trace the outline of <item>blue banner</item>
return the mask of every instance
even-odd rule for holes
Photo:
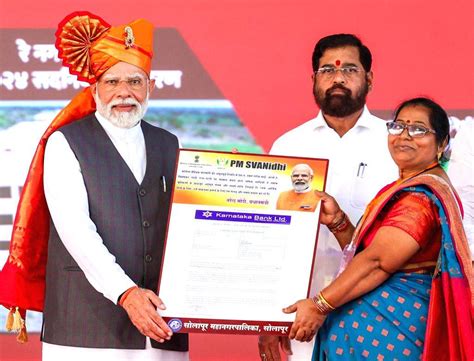
[[[231,212],[210,210],[196,210],[195,219],[219,221],[243,222],[256,223],[281,224],[289,225],[291,222],[291,216],[283,215],[262,214],[252,213]]]

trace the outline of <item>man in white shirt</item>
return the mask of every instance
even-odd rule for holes
[[[456,189],[462,201],[464,213],[463,224],[469,244],[472,257],[474,260],[474,141],[474,120],[471,118],[460,122],[455,136],[451,142],[451,153],[449,159],[448,168],[447,172],[453,185]]]
[[[317,117],[284,134],[274,142],[270,154],[320,158],[329,158],[329,166],[326,191],[336,198],[354,224],[358,221],[368,203],[383,186],[396,179],[398,175],[397,169],[388,151],[385,122],[371,114],[365,105],[368,92],[372,89],[373,75],[371,68],[372,59],[370,51],[358,38],[350,34],[337,34],[322,38],[316,45],[312,56],[313,76],[313,91],[316,102],[321,110]],[[326,227],[321,227],[318,239],[316,258],[311,289],[311,297],[332,280],[337,272],[342,253],[335,238]],[[263,361],[280,361],[279,343],[291,361],[311,360],[314,341],[307,343],[289,342],[287,337],[263,336],[259,340],[259,348],[260,356]]]
[[[34,193],[34,199],[42,199],[43,189],[32,191],[31,182],[41,176],[43,167],[44,195],[52,222],[47,243],[46,286],[43,313],[43,360],[168,360],[185,361],[189,359],[187,334],[174,334],[158,313],[166,306],[156,294],[171,196],[165,185],[173,182],[178,140],[173,134],[142,121],[149,95],[155,84],[150,78],[153,43],[153,25],[142,18],[126,25],[112,27],[100,18],[87,12],[78,12],[70,15],[61,22],[56,33],[59,56],[72,73],[92,85],[75,97],[55,119],[40,143],[40,150],[50,133],[58,129],[49,136],[42,163],[41,152],[36,152],[25,187],[30,190],[20,203],[18,214],[23,214],[28,206],[38,211],[44,205],[40,202],[32,205],[25,204],[28,194]],[[46,225],[42,225],[42,233],[48,234]],[[30,260],[33,255],[24,257],[21,262]],[[38,292],[34,296],[39,299],[44,296]],[[28,308],[19,302],[18,306]]]

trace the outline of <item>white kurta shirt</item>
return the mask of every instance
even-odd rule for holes
[[[49,137],[45,152],[44,167],[44,190],[50,214],[59,235],[66,248],[84,273],[86,278],[97,291],[116,304],[120,295],[129,288],[135,285],[116,262],[115,257],[109,252],[89,215],[88,196],[82,175],[80,165],[63,134],[59,130]],[[43,360],[82,360],[86,359],[95,360],[100,358],[104,360],[189,360],[188,352],[166,351],[152,348],[147,338],[147,350],[102,349],[73,347],[43,343]],[[97,119],[128,166],[139,184],[143,181],[146,168],[146,152],[144,138],[140,123],[129,129],[115,127],[96,111]]]
[[[463,205],[464,213],[463,225],[468,239],[472,257],[474,260],[474,120],[463,120],[460,124],[456,135],[452,141],[451,150],[451,154],[448,166],[448,174],[453,185],[456,189],[461,199]]]
[[[321,112],[313,119],[289,131],[275,141],[270,151],[271,154],[329,159],[329,163],[326,192],[335,198],[343,210],[347,213],[353,224],[357,223],[368,203],[382,187],[398,178],[398,168],[392,159],[388,150],[385,121],[372,115],[366,107],[355,125],[342,138],[331,128],[327,124]],[[315,264],[311,289],[311,296],[329,284],[337,272],[342,254],[340,247],[336,239],[325,226],[320,226]],[[308,343],[292,342],[293,355],[291,361],[310,360],[314,344],[314,340]]]

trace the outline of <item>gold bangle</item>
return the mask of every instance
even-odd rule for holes
[[[324,296],[322,292],[322,290],[319,294],[319,296],[324,303],[332,310],[335,310],[335,307],[330,304]]]
[[[331,305],[327,301],[322,295],[320,292],[318,295],[312,298],[312,300],[314,303],[319,313],[323,315],[326,315],[335,310],[335,308]]]

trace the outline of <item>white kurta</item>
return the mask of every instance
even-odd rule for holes
[[[51,134],[46,147],[44,165],[44,187],[46,199],[51,216],[58,233],[67,250],[72,256],[84,273],[86,278],[97,291],[116,304],[119,296],[126,290],[135,284],[116,262],[115,258],[104,245],[95,225],[89,216],[88,197],[79,163],[63,134],[59,131]],[[43,343],[43,360],[82,360],[86,359],[95,360],[100,358],[104,360],[169,360],[184,361],[189,359],[188,352],[166,351],[152,348],[147,338],[147,349],[141,350],[103,349],[62,346]],[[131,129],[117,128],[96,112],[97,119],[132,172],[138,183],[143,180],[146,168],[146,153],[144,137],[139,123]]]
[[[467,120],[460,122],[458,131],[451,144],[451,154],[448,166],[448,174],[453,185],[456,189],[461,199],[463,205],[464,213],[463,225],[468,239],[472,257],[474,258],[474,120]]]
[[[321,112],[313,119],[289,131],[276,140],[271,149],[270,153],[276,155],[298,156],[329,159],[329,164],[326,191],[335,198],[354,224],[358,221],[368,203],[382,187],[398,178],[398,169],[388,151],[385,121],[372,115],[365,107],[355,126],[346,133],[342,138],[331,128],[327,124]],[[334,277],[338,269],[342,253],[336,239],[325,226],[321,226],[319,232],[315,266],[311,288],[312,296],[327,285]],[[315,339],[310,343],[292,342],[293,356],[288,359],[294,361],[311,359]]]

